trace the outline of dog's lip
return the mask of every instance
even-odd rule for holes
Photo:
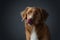
[[[32,19],[27,19],[27,23],[32,24],[33,20],[32,22]]]
[[[27,19],[27,23],[28,22],[32,21],[32,19]]]

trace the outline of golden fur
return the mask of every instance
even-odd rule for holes
[[[33,27],[35,27],[35,31],[37,32],[38,40],[50,40],[51,38],[50,37],[50,33],[48,29],[48,27],[45,23],[46,20],[48,16],[48,14],[44,9],[33,7],[27,7],[26,9],[21,12],[22,19],[25,21],[26,19],[27,21],[28,15],[28,14],[32,13],[33,15],[33,24],[32,25],[28,25],[30,24],[25,22],[25,26],[26,36],[26,40],[30,40],[31,32]]]

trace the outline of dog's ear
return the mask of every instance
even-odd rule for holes
[[[42,9],[41,10],[42,21],[43,19],[45,22],[48,17],[48,12],[47,14],[46,10]]]
[[[26,11],[27,11],[29,7],[26,7],[28,8],[24,8],[26,9],[22,11],[21,14],[22,20],[23,20],[27,19],[27,15]]]

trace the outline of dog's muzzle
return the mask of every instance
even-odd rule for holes
[[[30,15],[24,20],[25,19],[21,20],[24,21],[29,24],[32,25],[33,23],[33,19],[32,15]]]
[[[27,19],[27,24],[28,22],[31,26],[33,24],[33,20],[31,19]]]
[[[30,19],[22,20],[21,19],[22,23],[24,21],[29,24],[32,25],[33,23],[33,19],[31,17]]]

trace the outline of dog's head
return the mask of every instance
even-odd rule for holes
[[[44,9],[33,7],[28,7],[23,11],[21,12],[22,20],[24,20],[26,23],[31,24],[37,24],[41,22],[43,22],[47,19],[48,15],[48,14]]]

